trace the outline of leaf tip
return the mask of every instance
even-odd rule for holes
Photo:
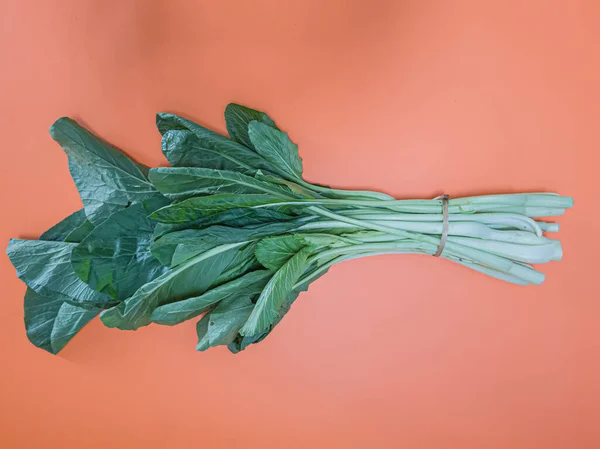
[[[59,129],[65,126],[74,126],[79,127],[76,121],[66,116],[58,118],[50,127],[49,132],[53,140],[58,141],[59,137],[58,136]]]

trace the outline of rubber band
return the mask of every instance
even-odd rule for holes
[[[448,205],[449,195],[445,194],[438,197],[434,198],[434,200],[442,199],[443,223],[443,227],[439,245],[437,250],[433,257],[440,257],[445,247],[447,239],[448,233],[449,224],[448,211]]]

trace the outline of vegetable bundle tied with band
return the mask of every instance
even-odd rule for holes
[[[84,206],[42,234],[38,240],[11,239],[7,251],[20,279],[27,285],[24,308],[27,336],[34,345],[56,354],[81,328],[98,314],[107,327],[134,330],[152,323],[171,325],[197,318],[198,350],[225,344],[234,353],[264,339],[282,319],[300,293],[336,263],[361,257],[385,254],[437,254],[444,233],[445,241],[441,257],[503,281],[523,285],[543,283],[544,275],[531,266],[561,259],[561,243],[543,236],[544,232],[558,232],[558,225],[533,219],[560,215],[573,204],[572,199],[549,193],[490,195],[452,199],[398,200],[380,192],[334,189],[303,180],[298,148],[267,114],[233,103],[224,110],[228,138],[177,115],[160,113],[156,123],[162,136],[162,150],[172,167],[151,169],[135,162],[70,119],[61,117],[51,128],[51,135],[67,154],[70,171]]]

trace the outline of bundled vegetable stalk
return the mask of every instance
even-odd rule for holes
[[[520,285],[541,284],[545,276],[530,265],[561,259],[561,243],[543,236],[543,232],[558,232],[558,225],[533,219],[560,215],[573,204],[572,199],[548,193],[493,195],[455,199],[399,200],[379,192],[334,189],[304,181],[297,147],[265,113],[231,103],[224,112],[230,139],[174,114],[157,114],[157,126],[162,135],[162,150],[172,167],[150,169],[133,161],[68,118],[59,119],[51,128],[51,135],[67,153],[70,171],[85,206],[41,235],[39,240],[11,240],[7,252],[21,279],[28,285],[24,305],[27,336],[34,345],[56,354],[82,327],[99,313],[105,326],[131,330],[153,323],[173,325],[198,317],[198,350],[225,344],[234,353],[264,339],[281,320],[301,291],[336,263],[360,257],[384,254],[434,254],[498,279]]]

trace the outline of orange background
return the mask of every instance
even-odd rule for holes
[[[421,1],[263,0],[259,1],[3,0],[0,18],[0,125],[2,129],[1,191],[2,197],[1,242],[15,236],[33,237],[81,206],[63,154],[46,131],[58,116],[71,115],[145,164],[164,164],[153,116],[156,111],[178,112],[222,131],[225,103],[235,101],[267,111],[299,143],[307,179],[337,186],[378,189],[403,197],[551,190],[575,197],[576,208],[560,219],[565,258],[542,268],[549,276],[542,287],[516,288],[432,257],[388,256],[344,263],[316,282],[267,340],[234,357],[224,349],[195,353],[195,321],[172,328],[151,326],[132,333],[106,329],[96,319],[57,357],[29,345],[21,322],[24,291],[5,255],[0,258],[2,286],[0,396],[0,447],[5,448],[379,448],[600,448],[600,348],[598,274],[600,208],[598,196],[600,93],[600,1]]]

